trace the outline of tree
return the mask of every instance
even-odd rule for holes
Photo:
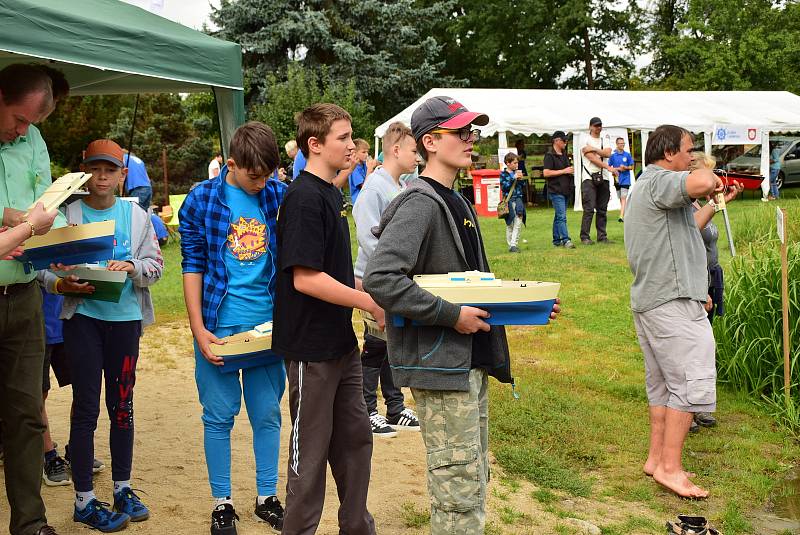
[[[645,72],[648,81],[658,88],[680,90],[786,90],[800,93],[800,73],[796,67],[800,64],[800,4],[793,2],[777,2],[769,0],[659,0],[651,16],[649,43],[654,59]]]
[[[121,107],[132,103],[132,96],[105,95],[101,96],[70,97],[61,101],[51,116],[39,126],[44,139],[46,140],[51,160],[60,167],[69,170],[76,171],[82,160],[82,152],[91,141],[106,137],[111,124],[115,122]]]
[[[566,0],[555,9],[553,4],[544,0],[513,0],[502,7],[479,0],[463,0],[450,18],[438,24],[438,33],[444,36],[444,52],[447,74],[461,74],[467,77],[471,86],[484,87],[545,88],[566,87],[595,89],[624,87],[634,70],[633,55],[640,49],[641,33],[636,27],[643,12],[633,0],[621,5],[598,0]]]
[[[369,104],[358,98],[353,80],[343,85],[329,76],[327,68],[320,69],[319,74],[297,63],[288,66],[286,80],[280,80],[275,74],[267,76],[266,102],[252,106],[250,113],[251,118],[261,121],[269,125],[275,133],[280,146],[296,137],[296,125],[294,119],[295,113],[314,103],[327,102],[338,104],[349,112],[353,119],[354,137],[361,137],[368,140],[372,138],[374,126],[372,114],[373,109]]]
[[[446,86],[458,83],[455,77],[441,76],[444,63],[440,58],[441,46],[432,30],[436,22],[443,19],[452,9],[455,0],[431,1],[422,7],[413,0],[307,0],[299,3],[286,0],[222,0],[219,8],[212,8],[211,19],[220,29],[214,35],[242,44],[243,61],[249,89],[247,97],[248,106],[269,99],[267,80],[270,75],[285,80],[287,66],[296,61],[311,71],[327,66],[326,76],[333,80],[345,84],[352,80],[359,98],[372,103],[380,117],[391,115],[434,86]]]
[[[142,94],[140,98],[134,128],[132,151],[144,161],[151,179],[155,181],[162,176],[162,149],[167,149],[168,175],[171,183],[184,192],[192,182],[206,178],[206,166],[212,155],[219,129],[214,129],[212,119],[195,113],[194,119],[190,118],[189,112],[193,110],[191,103],[187,105],[178,94]],[[128,147],[135,104],[131,103],[119,110],[116,121],[110,127],[107,136],[124,147]],[[157,194],[161,192],[158,188],[154,188]]]

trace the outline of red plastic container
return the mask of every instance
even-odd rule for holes
[[[500,169],[484,169],[482,170],[474,170],[470,172],[473,182],[473,187],[476,211],[479,216],[492,217],[497,217],[497,206],[502,198],[502,193],[500,185]]]

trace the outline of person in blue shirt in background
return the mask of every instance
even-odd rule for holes
[[[780,146],[776,144],[773,148],[770,154],[770,192],[768,200],[773,200],[778,199],[780,195],[778,186],[777,185],[777,181],[781,167],[781,150]]]
[[[371,159],[369,156],[370,145],[365,139],[354,139],[355,147],[354,166],[349,173],[350,202],[354,206],[363,186],[367,176],[371,174],[377,165],[377,160]]]
[[[150,209],[152,198],[152,188],[145,164],[140,158],[124,149],[124,165],[128,170],[124,184],[125,196],[138,198],[140,206],[146,211]]]
[[[619,136],[616,140],[616,149],[609,158],[608,165],[614,168],[619,172],[618,181],[619,195],[621,204],[620,215],[618,221],[623,223],[624,219],[624,213],[627,197],[631,184],[631,172],[634,168],[634,160],[631,154],[625,150],[625,139]]]
[[[524,197],[524,189],[522,172],[518,168],[518,156],[512,152],[508,152],[504,158],[506,169],[501,172],[500,179],[502,198],[505,199],[513,187],[513,192],[508,200],[508,213],[505,218],[506,226],[506,240],[509,247],[509,252],[515,253],[519,253],[520,249],[517,247],[521,228],[526,220],[526,211]]]

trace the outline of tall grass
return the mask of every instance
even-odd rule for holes
[[[795,434],[800,435],[800,343],[800,243],[789,244],[789,302],[792,394],[788,407],[783,394],[783,356],[780,253],[775,243],[766,244],[750,243],[742,254],[733,259],[726,275],[725,303],[726,307],[725,315],[715,320],[714,328],[717,341],[717,361],[720,380],[756,396],[775,417]]]

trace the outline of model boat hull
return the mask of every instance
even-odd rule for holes
[[[217,367],[221,373],[231,373],[243,369],[273,364],[282,359],[271,350],[272,335],[260,335],[254,331],[247,331],[223,338],[224,344],[211,344],[211,352],[223,358],[224,365]]]
[[[111,220],[97,223],[92,223],[55,229],[42,236],[35,236],[25,241],[23,254],[16,259],[24,264],[26,271],[46,269],[52,264],[74,265],[88,263],[95,263],[113,258],[115,222]]]

